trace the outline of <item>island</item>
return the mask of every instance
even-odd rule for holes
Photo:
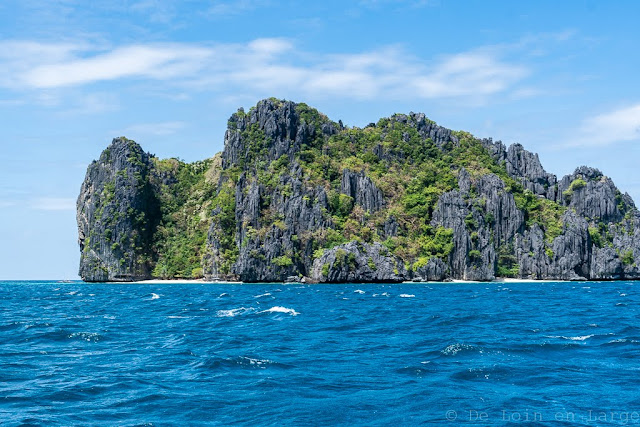
[[[222,152],[209,159],[188,164],[178,159],[159,159],[125,137],[116,138],[88,168],[77,202],[77,220],[81,255],[79,274],[84,281],[95,282],[177,278],[253,282],[277,282],[296,280],[319,283],[469,280],[490,281],[500,277],[543,280],[630,280],[640,278],[640,214],[629,194],[622,194],[610,179],[597,169],[582,166],[560,180],[542,167],[538,155],[525,150],[521,144],[510,145],[439,126],[421,113],[397,114],[360,128],[344,126],[305,104],[270,98],[259,102],[248,111],[240,109],[229,118]]]

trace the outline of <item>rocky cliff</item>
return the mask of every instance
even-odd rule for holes
[[[150,277],[152,268],[152,242],[155,225],[152,220],[158,217],[159,204],[155,194],[149,184],[148,177],[152,167],[150,157],[135,143],[125,138],[116,138],[103,152],[98,160],[90,164],[77,201],[77,217],[80,247],[81,251],[80,276],[87,281],[126,280],[137,280]]]
[[[268,98],[246,112],[241,109],[229,118],[223,152],[210,160],[187,164],[176,159],[160,160],[144,152],[135,142],[118,137],[88,169],[78,202],[78,226],[81,251],[80,274],[86,281],[133,280],[155,277],[199,277],[256,281],[280,281],[293,277],[322,282],[382,282],[459,279],[487,281],[499,277],[578,280],[593,279],[611,280],[640,278],[640,215],[631,198],[617,189],[611,180],[594,168],[582,167],[560,179],[544,170],[538,158],[518,144],[507,147],[498,142],[442,128],[421,114],[398,114],[361,128],[347,128],[306,105]]]

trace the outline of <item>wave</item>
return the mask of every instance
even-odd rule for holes
[[[608,341],[608,342],[603,344],[603,345],[608,346],[612,345],[629,344],[636,344],[640,342],[639,340],[628,338],[618,338]]]
[[[546,338],[563,339],[573,341],[584,341],[590,338],[594,337],[594,333],[589,335],[579,336],[568,336],[570,337],[564,336],[545,336]]]
[[[151,293],[151,300],[159,299],[160,297],[159,295],[155,293]]]
[[[390,295],[389,293],[385,292],[381,293],[375,293],[371,296],[375,297],[382,296],[389,297]]]
[[[16,321],[4,325],[0,325],[0,332],[5,331],[16,329],[21,329],[28,330],[32,329],[49,328],[54,326],[53,324],[46,322],[37,322],[31,323],[20,321]]]
[[[279,363],[269,359],[264,359],[245,356],[237,356],[239,357],[223,358],[218,358],[210,359],[203,363],[202,366],[207,369],[232,369],[237,368],[260,369],[265,369],[270,367],[283,368],[287,368],[292,367],[286,364]]]
[[[236,316],[255,311],[255,309],[250,307],[250,308],[241,307],[239,308],[224,310],[218,310],[216,314],[217,317],[236,317]]]
[[[412,298],[416,296],[413,294],[400,294],[399,297],[402,298]]]
[[[517,374],[512,367],[493,365],[495,366],[475,367],[471,367],[464,369],[462,369],[450,375],[452,379],[459,380],[469,381],[482,380],[507,381],[517,375]]]
[[[262,294],[258,295],[255,295],[254,298],[258,298],[270,296],[273,294],[267,292],[267,293]]]
[[[437,369],[433,368],[419,367],[410,366],[406,366],[395,370],[398,374],[420,377],[426,376],[437,372]]]
[[[294,309],[280,306],[275,306],[268,309],[260,311],[257,311],[257,309],[252,307],[242,307],[231,309],[222,310],[218,310],[216,314],[217,317],[234,317],[254,313],[258,314],[265,313],[277,313],[288,314],[292,316],[296,316],[301,314]]]
[[[76,332],[68,335],[67,338],[81,340],[89,342],[97,342],[102,340],[103,336],[102,335],[98,333],[88,332]]]
[[[300,314],[299,312],[298,312],[293,309],[280,306],[274,306],[267,310],[262,311],[261,313],[280,313],[289,314],[292,316],[296,316]]]
[[[459,343],[449,345],[440,351],[441,354],[447,356],[454,356],[460,353],[467,352],[475,351],[476,347],[471,345]]]

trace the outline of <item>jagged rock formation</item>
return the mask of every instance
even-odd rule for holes
[[[332,283],[355,282],[374,282],[374,283],[403,281],[409,278],[402,260],[390,254],[389,250],[379,243],[370,244],[353,241],[325,251],[314,262],[311,276],[315,281]]]
[[[152,167],[150,156],[132,141],[122,138],[116,138],[100,157],[90,165],[77,202],[77,216],[80,250],[81,248],[80,276],[87,281],[126,280],[139,280],[149,277],[151,272],[151,247],[154,225],[152,219],[158,217],[159,204],[148,182],[148,176]]]
[[[352,198],[354,202],[364,208],[368,212],[375,212],[382,208],[384,201],[384,197],[382,191],[378,189],[372,181],[362,172],[356,173],[344,168],[342,177],[341,188],[342,193]]]
[[[175,159],[160,160],[143,152],[135,142],[118,137],[89,168],[78,201],[78,221],[81,256],[80,274],[86,281],[133,280],[155,277],[200,277],[257,281],[280,281],[293,276],[321,282],[382,282],[460,279],[487,281],[499,277],[575,280],[595,279],[610,280],[640,278],[640,215],[631,198],[617,189],[611,180],[594,168],[582,167],[560,179],[544,170],[537,156],[516,143],[507,148],[501,143],[440,127],[420,113],[398,114],[361,129],[344,127],[304,104],[268,99],[246,112],[241,109],[229,118],[223,153],[213,159],[188,165]]]

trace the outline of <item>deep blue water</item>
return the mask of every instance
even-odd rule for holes
[[[38,282],[0,282],[0,425],[409,425],[438,424],[503,425],[516,422],[528,425],[613,425],[640,424],[640,284],[632,282],[355,285],[101,284]]]

